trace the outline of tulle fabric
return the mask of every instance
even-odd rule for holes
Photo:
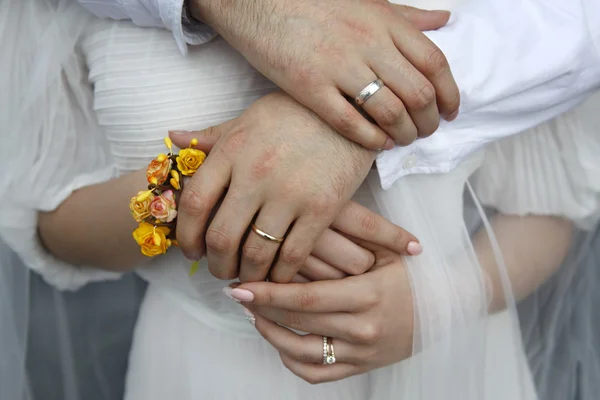
[[[465,185],[470,175],[485,162],[478,154],[449,174],[407,177],[387,192],[380,189],[376,175],[371,175],[356,198],[417,235],[427,251],[422,256],[406,259],[412,290],[415,324],[413,358],[368,374],[322,386],[312,386],[292,376],[277,360],[277,355],[245,322],[237,305],[216,301],[216,285],[201,273],[192,283],[186,276],[187,263],[175,252],[139,272],[151,283],[136,329],[127,380],[126,400],[220,398],[263,399],[267,398],[404,399],[530,400],[536,397],[520,334],[515,301],[502,255],[472,189]],[[36,237],[36,211],[52,210],[75,189],[115,177],[114,149],[110,148],[90,111],[91,94],[77,88],[77,82],[86,87],[77,45],[90,18],[69,0],[5,0],[0,6],[0,44],[7,61],[1,64],[1,126],[7,133],[0,151],[0,169],[6,172],[6,190],[0,194],[0,204],[10,204],[1,214],[2,239],[32,268],[61,289],[75,289],[90,281],[117,278],[114,274],[61,263],[46,253]],[[0,248],[0,394],[3,399],[45,400],[44,394],[34,395],[31,382],[44,378],[42,373],[27,367],[29,327],[40,327],[30,321],[30,309],[41,297],[28,272],[10,251]],[[79,330],[69,323],[67,308],[60,293],[53,292],[58,348],[53,365],[61,376],[62,400],[87,400],[75,359],[100,366],[102,361],[93,351],[83,356],[74,353],[75,336],[101,349],[110,339],[102,330]],[[465,197],[472,206],[478,225],[489,231],[496,262],[482,267],[473,246],[469,227],[465,222]],[[494,316],[487,310],[493,294],[488,276],[498,273],[507,310]],[[80,311],[101,317],[114,293],[99,291],[96,303]],[[552,292],[558,305],[544,310],[556,318],[567,301],[561,290]],[[552,375],[531,357],[538,383]],[[142,167],[147,159],[128,160],[130,169]],[[63,156],[44,160],[54,152]],[[565,268],[573,272],[576,261]]]

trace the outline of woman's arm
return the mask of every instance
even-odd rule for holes
[[[573,226],[571,222],[563,218],[547,216],[525,216],[497,215],[491,219],[491,226],[502,253],[512,288],[512,293],[518,302],[526,297],[542,284],[558,269],[565,257],[571,245]],[[490,280],[492,297],[489,312],[495,312],[500,311],[506,307],[502,281],[495,253],[486,229],[481,229],[474,237],[474,244],[478,258],[482,267],[487,273]]]
[[[312,383],[336,380],[395,363],[413,355],[413,336],[422,334],[414,327],[414,306],[411,285],[401,256],[358,242],[376,255],[375,267],[366,274],[337,281],[285,285],[269,282],[246,283],[233,290],[231,294],[253,313],[256,327],[263,337],[279,351],[286,366],[300,377]],[[493,228],[504,258],[515,296],[518,300],[528,295],[548,278],[562,262],[571,243],[571,223],[563,219],[544,216],[532,216],[520,217],[500,215],[491,221]],[[504,309],[503,285],[493,249],[483,228],[476,236],[474,244],[482,269],[491,280],[492,296],[489,312]],[[323,335],[335,338],[338,361],[344,365],[334,370],[328,365],[328,375],[320,369],[321,355],[313,350],[319,346]],[[439,310],[429,310],[437,318],[436,311],[440,312],[439,317],[443,320],[456,299],[453,293]],[[481,301],[468,295],[469,286],[459,294],[461,302],[468,301],[479,307]],[[465,318],[465,309],[459,306],[452,318]],[[299,336],[284,327],[315,334]],[[424,320],[419,329],[432,329]],[[456,284],[461,284],[461,278],[449,278]],[[447,296],[431,290],[430,296]],[[474,281],[467,276],[465,281],[469,285]],[[460,290],[460,286],[452,285],[452,290]],[[478,287],[474,293],[481,293]],[[443,335],[449,332],[436,332]]]
[[[53,212],[41,212],[38,217],[39,234],[46,248],[56,257],[73,265],[89,265],[109,270],[126,271],[141,263],[148,258],[141,254],[139,247],[132,238],[132,232],[137,225],[128,208],[130,198],[148,185],[144,169],[112,180],[83,188],[74,192]]]

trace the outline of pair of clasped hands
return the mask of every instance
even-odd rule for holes
[[[278,350],[285,365],[296,375],[312,383],[336,380],[409,358],[412,350],[413,312],[410,289],[401,256],[418,254],[423,250],[414,236],[380,216],[350,200],[368,174],[378,150],[409,144],[436,131],[441,117],[451,121],[458,113],[459,93],[444,55],[421,32],[446,25],[449,12],[427,11],[392,4],[383,0],[342,0],[320,1],[262,0],[254,2],[228,2],[237,6],[225,7],[222,0],[203,1],[190,3],[192,15],[211,25],[254,66],[283,90],[260,98],[239,117],[226,123],[197,132],[171,131],[171,138],[177,147],[187,147],[193,137],[198,140],[198,148],[210,153],[202,167],[186,184],[180,199],[177,238],[181,249],[189,259],[197,260],[206,255],[211,274],[221,279],[239,279],[242,283],[225,290],[255,316],[257,330]],[[385,85],[358,109],[352,99],[368,84],[379,77]],[[334,337],[337,363],[322,366],[322,336]],[[253,223],[263,232],[286,239],[280,244],[263,238],[250,229]],[[302,336],[285,327],[312,333]]]

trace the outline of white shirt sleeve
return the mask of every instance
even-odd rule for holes
[[[82,6],[97,16],[103,18],[109,18],[117,20],[130,20],[138,26],[147,27],[166,28],[172,32],[175,40],[182,54],[187,55],[187,44],[198,45],[206,43],[216,36],[214,30],[207,25],[194,21],[188,21],[182,13],[184,0],[78,0]]]
[[[400,176],[415,173],[435,173],[446,172],[458,165],[460,161],[489,142],[521,132],[555,117],[580,103],[590,91],[600,86],[600,3],[596,0],[480,0],[471,2],[455,11],[449,24],[442,29],[426,33],[446,55],[461,92],[461,114],[451,123],[444,122],[433,136],[420,140],[407,147],[397,147],[378,156],[377,163],[383,189],[389,188]]]

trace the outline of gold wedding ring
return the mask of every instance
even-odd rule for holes
[[[265,232],[260,229],[254,224],[252,224],[251,228],[256,234],[265,239],[272,242],[277,243],[282,243],[285,239],[285,237],[277,237],[269,234]]]

